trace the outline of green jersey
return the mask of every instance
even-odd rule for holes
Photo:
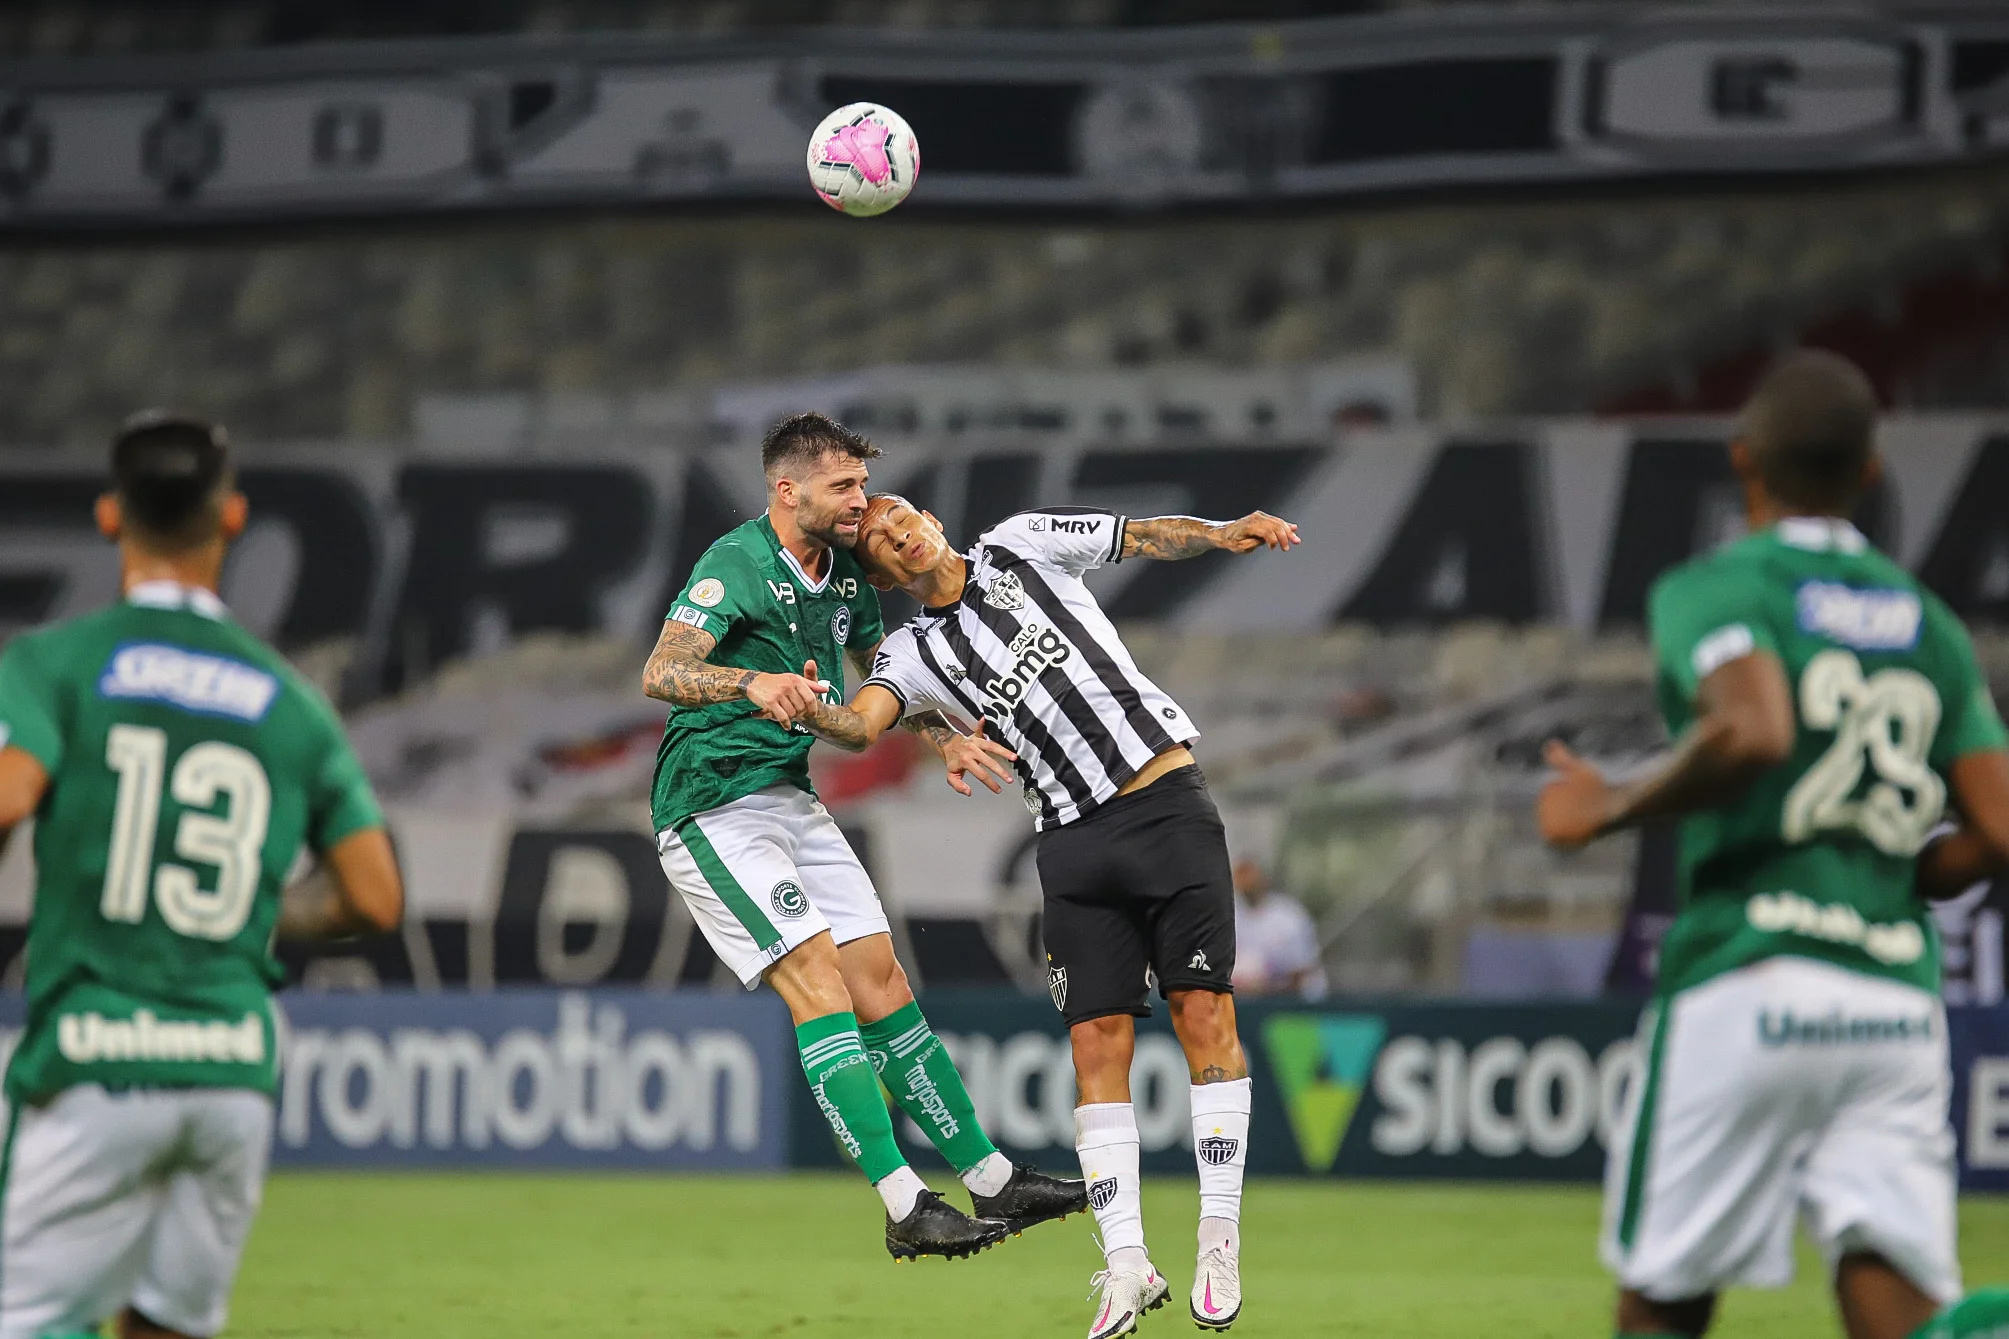
[[[39,1102],[74,1084],[272,1089],[277,1065],[270,993],[282,974],[270,953],[283,883],[303,847],[319,852],[383,820],[370,788],[329,704],[270,648],[232,622],[213,595],[167,583],[145,583],[117,606],[16,637],[0,656],[0,745],[23,749],[47,770],[48,784],[35,817],[36,891],[27,944],[28,1025],[6,1073],[6,1092],[15,1101]]]
[[[2005,733],[1964,631],[1950,610],[1845,522],[1795,518],[1665,574],[1650,596],[1649,613],[1661,708],[1676,736],[1695,721],[1698,686],[1714,669],[1754,650],[1777,656],[1792,687],[1798,725],[1792,754],[1735,801],[1684,819],[1680,837],[1681,910],[1661,949],[1660,990],[1676,992],[1739,966],[1782,953],[1819,958],[1850,969],[1938,989],[1938,942],[1924,904],[1913,892],[1915,857],[1946,808],[1948,770],[1963,754],[2005,747]]]
[[[782,545],[765,514],[721,536],[701,557],[667,617],[715,637],[710,663],[770,673],[799,673],[808,660],[816,661],[818,677],[832,685],[828,700],[837,705],[845,701],[844,649],[854,645],[868,650],[883,639],[884,631],[876,597],[850,553],[832,548],[825,580],[814,582]],[[659,833],[686,818],[780,783],[814,793],[806,762],[815,738],[799,726],[786,729],[764,718],[744,699],[698,707],[673,707],[658,752],[652,795],[653,822]]]

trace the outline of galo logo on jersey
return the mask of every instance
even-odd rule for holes
[[[982,686],[986,697],[984,716],[1003,722],[1010,717],[1031,683],[1050,666],[1065,663],[1073,654],[1073,647],[1054,629],[1035,623],[1026,626],[1010,643],[1008,649],[1015,658],[1007,673],[990,679]]]

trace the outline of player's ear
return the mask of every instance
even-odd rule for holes
[[[1757,473],[1756,463],[1749,446],[1741,436],[1733,439],[1728,443],[1728,452],[1734,473],[1739,479],[1748,480],[1756,477]]]
[[[116,542],[120,537],[122,526],[122,512],[116,493],[106,492],[98,497],[94,505],[94,517],[97,528],[109,540]]]
[[[242,534],[248,522],[249,511],[247,496],[240,491],[233,490],[222,499],[219,516],[219,522],[221,533],[226,542],[234,541]]]
[[[896,588],[896,583],[873,567],[863,567],[867,582],[875,589],[882,592],[890,591]]]
[[[924,510],[920,513],[922,518],[939,531],[944,530],[940,522],[930,511]]]

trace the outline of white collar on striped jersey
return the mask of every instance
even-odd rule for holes
[[[215,593],[199,587],[185,586],[175,581],[162,579],[138,583],[126,592],[126,601],[144,607],[166,609],[184,608],[213,620],[221,620],[228,616],[227,607]]]
[[[1861,553],[1869,546],[1866,538],[1850,521],[1831,517],[1789,517],[1778,521],[1775,531],[1780,541],[1794,547],[1817,552],[1832,550],[1847,554]]]

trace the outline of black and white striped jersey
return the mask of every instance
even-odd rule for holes
[[[989,723],[988,733],[1015,750],[1027,805],[1042,831],[1073,822],[1102,804],[1158,754],[1199,737],[1183,708],[1142,674],[1081,578],[1086,571],[1121,559],[1126,518],[1087,508],[1051,508],[1020,513],[985,532],[965,556],[969,564],[966,588],[955,605],[926,610],[883,640],[868,682],[894,693],[904,714],[939,708]]]

